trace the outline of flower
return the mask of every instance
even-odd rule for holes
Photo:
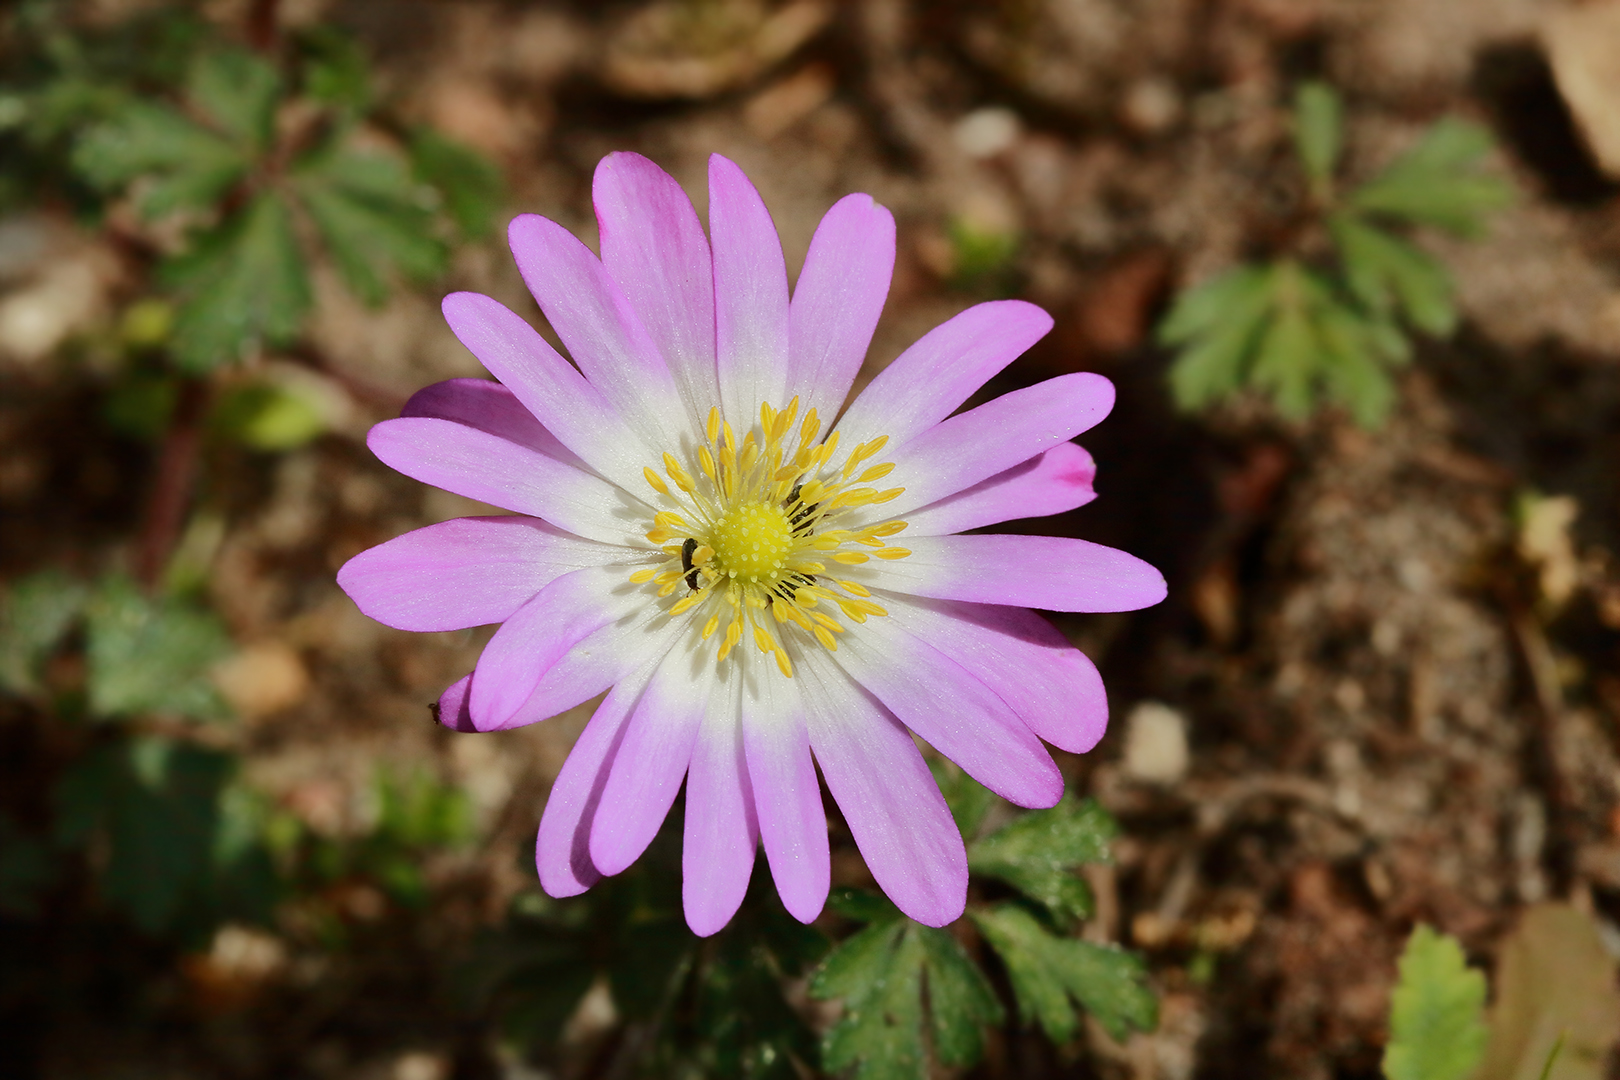
[[[405,475],[517,514],[452,520],[408,533],[350,559],[337,579],[366,615],[406,631],[441,631],[500,623],[471,674],[444,691],[438,718],[459,731],[496,731],[544,719],[607,692],[558,775],[539,825],[536,868],[548,894],[571,896],[630,866],[650,843],[685,780],[683,898],[688,925],[703,936],[723,928],[741,903],[761,843],[785,908],[804,922],[819,914],[829,891],[829,849],[817,765],[876,881],[906,915],[938,927],[962,914],[968,873],[963,842],[911,732],[1018,806],[1051,807],[1064,783],[1042,740],[1074,753],[1091,749],[1106,726],[1106,698],[1095,666],[1030,608],[1111,612],[1153,605],[1166,595],[1162,575],[1131,555],[1074,538],[960,533],[1007,520],[1064,511],[1092,500],[1093,460],[1070,440],[1111,411],[1113,386],[1095,373],[1066,374],[952,415],[977,389],[1052,328],[1051,318],[1027,302],[999,301],[973,306],[919,339],[839,414],[866,352],[888,292],[895,252],[894,218],[865,194],[842,198],[819,223],[791,298],[780,241],[762,199],[734,162],[711,157],[709,237],[679,184],[646,158],[619,152],[602,160],[593,179],[601,258],[555,222],[529,214],[512,221],[508,239],[523,277],[577,369],[516,314],[484,295],[453,293],[442,307],[453,331],[499,381],[456,379],[425,388],[368,436],[374,454]]]

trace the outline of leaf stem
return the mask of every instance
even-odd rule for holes
[[[156,589],[180,532],[184,516],[189,506],[197,474],[203,420],[210,396],[208,383],[201,379],[187,378],[181,381],[177,403],[160,452],[157,469],[137,543],[134,568],[136,578],[149,593]]]

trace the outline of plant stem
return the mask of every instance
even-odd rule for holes
[[[150,592],[158,586],[171,552],[179,537],[183,520],[190,503],[197,472],[203,420],[208,401],[208,384],[201,379],[187,378],[181,382],[178,401],[161,449],[156,474],[136,547],[135,574],[138,581]]]

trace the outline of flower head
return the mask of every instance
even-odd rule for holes
[[[1041,740],[1076,753],[1093,747],[1106,725],[1106,699],[1095,667],[1029,607],[1066,611],[1126,611],[1158,602],[1166,590],[1160,573],[1131,555],[1076,539],[959,533],[1008,520],[1065,511],[1093,499],[1093,461],[1071,438],[1104,418],[1113,404],[1112,384],[1096,374],[1064,375],[956,414],[968,397],[1052,327],[1044,311],[1018,300],[978,304],[925,335],[844,407],[888,292],[894,257],[894,219],[864,194],[844,197],[821,220],[791,296],[781,246],[762,199],[732,161],[711,158],[709,236],[679,184],[644,157],[619,152],[598,165],[594,187],[601,259],[556,223],[528,214],[512,222],[509,239],[523,277],[574,362],[571,366],[523,319],[486,296],[460,292],[443,302],[449,325],[499,382],[463,378],[427,387],[368,438],[377,457],[405,474],[517,515],[453,520],[412,532],[354,557],[338,581],[366,614],[403,630],[438,631],[501,623],[472,672],[443,693],[440,721],[461,731],[496,731],[544,719],[606,693],[557,778],[540,823],[536,866],[550,895],[571,896],[626,868],[645,850],[685,781],[683,893],[688,924],[701,935],[721,929],[739,906],[761,844],[786,909],[805,922],[819,914],[829,890],[829,848],[817,764],[877,882],[908,916],[940,926],[962,914],[967,877],[964,845],[911,733],[1018,806],[1052,806],[1064,782]]]

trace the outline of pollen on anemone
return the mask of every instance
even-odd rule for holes
[[[411,478],[512,511],[516,516],[464,518],[419,529],[356,556],[339,571],[338,582],[366,614],[397,629],[440,631],[500,623],[472,673],[445,690],[437,715],[456,731],[494,731],[545,719],[607,692],[558,775],[540,822],[536,867],[549,894],[568,897],[631,865],[651,841],[685,781],[683,896],[688,925],[705,936],[722,928],[740,906],[761,844],[785,908],[805,922],[819,914],[829,891],[829,847],[817,765],[879,886],[911,918],[938,927],[962,914],[968,876],[964,844],[911,733],[1016,805],[1045,808],[1060,800],[1064,781],[1041,740],[1074,753],[1091,749],[1106,727],[1107,703],[1096,667],[1030,608],[1077,612],[1136,610],[1164,598],[1162,575],[1134,556],[1073,538],[961,533],[1007,520],[1062,512],[1094,499],[1092,459],[1070,439],[1103,419],[1113,406],[1113,385],[1094,373],[1067,374],[953,415],[976,390],[1052,328],[1049,316],[1029,303],[1000,300],[971,307],[920,339],[844,406],[887,297],[896,249],[893,217],[865,194],[844,197],[822,218],[791,296],[780,241],[762,199],[734,162],[711,157],[708,237],[681,186],[645,157],[619,152],[601,161],[593,181],[601,258],[556,223],[530,214],[512,221],[509,242],[526,283],[574,361],[571,366],[521,317],[481,294],[452,294],[442,306],[451,328],[499,382],[460,378],[425,388],[368,437],[378,458]]]

